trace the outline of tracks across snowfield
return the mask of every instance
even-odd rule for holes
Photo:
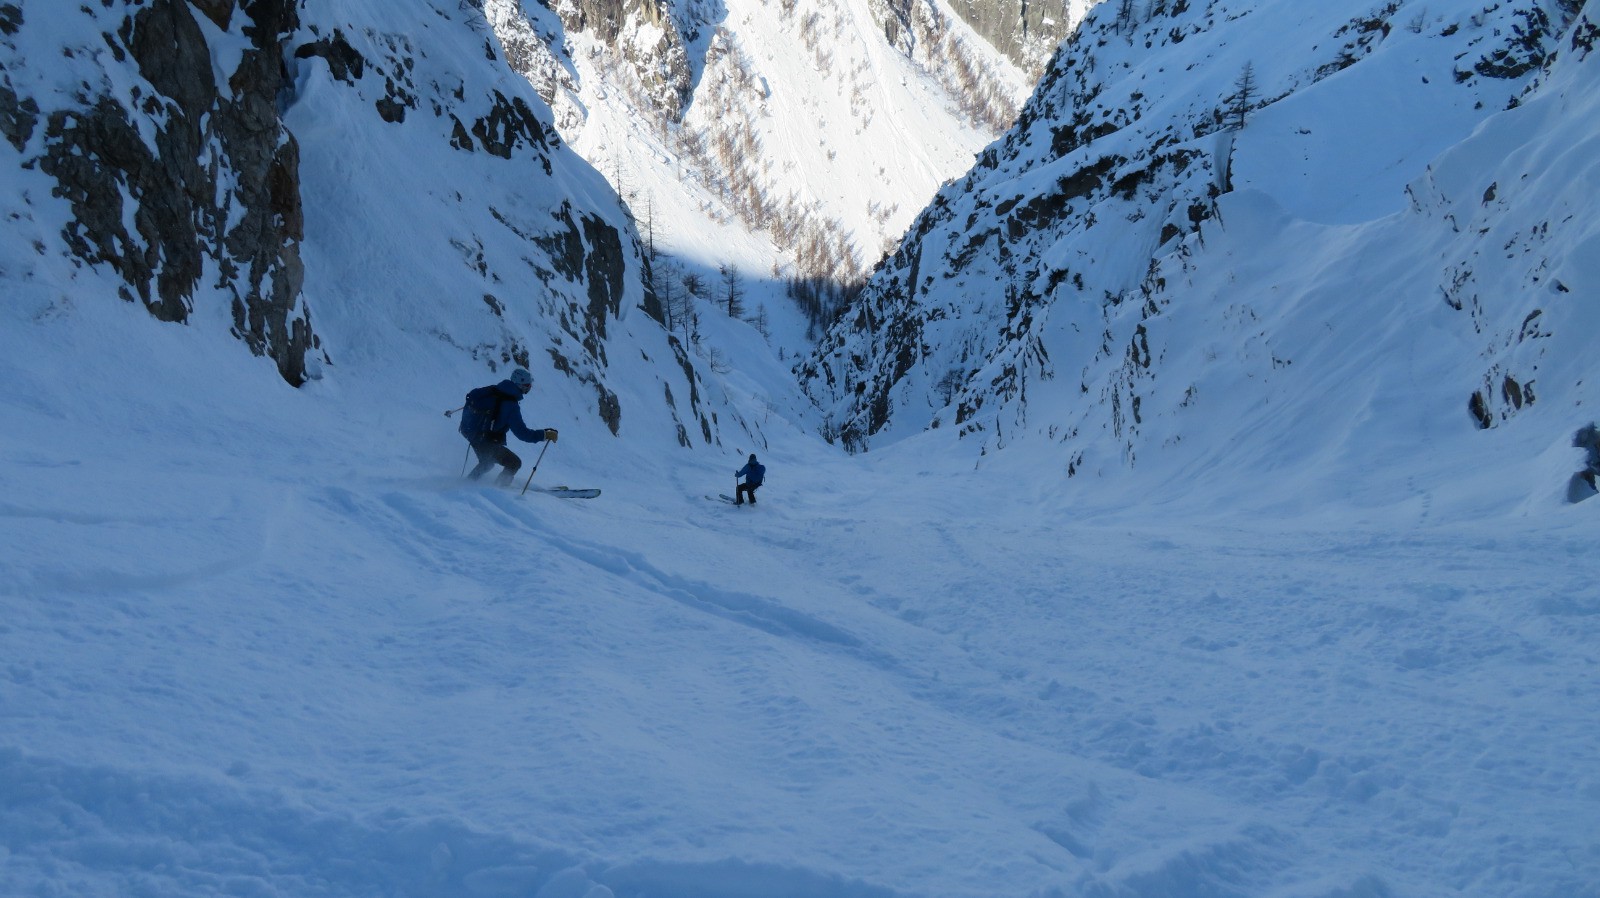
[[[1591,895],[1600,879],[1600,779],[1592,771],[1600,712],[1600,569],[1585,531],[1563,524],[1204,520],[1038,499],[967,476],[819,455],[777,461],[757,508],[732,509],[700,498],[719,473],[693,465],[605,486],[603,498],[579,503],[426,477],[323,476],[260,460],[232,479],[103,458],[85,471],[12,457],[0,528],[10,546],[1,638],[4,894],[244,894],[564,896],[1128,896]]]

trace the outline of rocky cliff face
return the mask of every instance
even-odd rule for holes
[[[49,187],[4,196],[15,232],[34,244],[39,258],[65,257],[84,277],[55,289],[70,299],[109,288],[164,321],[204,326],[222,318],[253,353],[269,357],[287,382],[299,386],[358,347],[325,339],[312,321],[337,322],[346,334],[392,320],[456,347],[481,364],[547,366],[571,381],[613,433],[620,430],[623,403],[609,367],[614,342],[643,340],[653,354],[681,355],[648,330],[619,335],[616,325],[632,307],[660,315],[644,282],[640,245],[625,210],[595,172],[564,147],[539,99],[512,75],[480,3],[443,0],[394,9],[356,5],[307,7],[296,0],[108,0],[92,4],[26,5],[0,0],[0,154]],[[674,363],[639,403],[659,404],[661,394],[695,395],[692,366]],[[672,407],[667,415],[698,426],[678,427],[712,437],[708,410]],[[592,27],[619,27],[603,3],[589,12]]]
[[[616,53],[650,109],[672,121],[679,120],[692,96],[695,78],[703,67],[708,35],[721,11],[721,4],[698,0],[563,0],[552,5],[567,32],[589,34]],[[505,21],[515,21],[516,17],[506,16]]]
[[[34,15],[71,15],[12,4],[0,6],[7,74],[0,88],[0,114],[11,146],[55,182],[55,194],[71,203],[72,217],[60,235],[71,254],[86,264],[108,266],[124,280],[123,298],[143,304],[162,321],[188,322],[204,280],[219,284],[229,299],[234,333],[258,354],[272,357],[285,380],[297,385],[306,378],[306,357],[319,345],[301,296],[304,274],[299,252],[303,222],[296,139],[283,128],[277,112],[288,85],[283,64],[298,26],[297,3],[290,0],[252,2],[153,0],[82,8],[79,14],[93,17],[104,45],[62,48],[79,68],[96,73],[65,98],[19,77],[24,65],[40,66],[41,60],[21,60],[16,43]],[[238,41],[243,50],[228,53],[212,45],[217,40]],[[214,56],[230,60],[225,71],[213,64]],[[107,77],[110,70],[125,71],[131,78]]]
[[[963,19],[982,37],[1026,71],[1036,76],[1040,74],[1056,48],[1076,27],[1096,0],[948,0],[952,11]],[[888,0],[893,6],[910,7],[918,0]]]

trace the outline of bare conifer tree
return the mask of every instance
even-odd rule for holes
[[[740,275],[737,266],[729,264],[722,266],[719,270],[722,281],[721,297],[726,305],[727,312],[730,317],[739,318],[743,317],[743,305],[742,301],[744,294]]]
[[[1231,129],[1237,131],[1244,127],[1246,116],[1257,97],[1258,89],[1252,63],[1247,62],[1234,83],[1235,92],[1229,97],[1228,117],[1231,121]]]
[[[1115,20],[1115,30],[1120,33],[1125,32],[1131,32],[1135,25],[1135,0],[1119,0]]]

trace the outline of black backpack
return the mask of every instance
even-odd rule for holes
[[[469,439],[497,436],[503,434],[503,430],[496,430],[501,406],[506,397],[496,386],[485,386],[471,390],[466,394],[463,413],[458,429],[461,434]]]

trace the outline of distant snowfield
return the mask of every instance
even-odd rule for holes
[[[765,0],[727,0],[714,26],[706,26],[700,42],[715,46],[711,64],[694,54],[696,92],[680,127],[698,133],[748,134],[755,142],[750,172],[773,207],[791,200],[818,222],[832,221],[857,254],[862,274],[895,242],[942,183],[960,175],[998,134],[974,125],[955,106],[956,100],[926,71],[928,48],[914,62],[889,44],[868,4],[856,2],[805,2],[784,12]],[[789,355],[808,351],[807,323],[783,285],[795,273],[797,248],[741,221],[707,178],[727,180],[728,171],[705,172],[641,110],[613,66],[615,56],[586,31],[564,33],[582,98],[563,98],[563,138],[617,187],[658,252],[712,282],[720,266],[736,266],[744,278],[749,314],[764,308],[770,320],[771,345]],[[934,4],[1012,105],[1020,104],[1029,89],[1025,76],[941,5]],[[717,81],[738,80],[736,57],[753,81],[736,87],[712,87]]]
[[[1556,487],[1577,456],[1558,446],[1534,461],[1551,492],[1512,502],[1509,488],[1475,481],[1468,458],[1396,458],[1393,476],[1412,485],[1379,499],[1314,475],[1248,481],[1219,463],[1171,482],[1059,480],[1057,458],[1015,455],[975,470],[932,434],[857,459],[775,425],[759,506],[740,510],[703,498],[729,489],[743,454],[689,453],[663,434],[607,435],[600,426],[566,422],[533,482],[603,488],[595,501],[565,501],[460,483],[463,446],[439,412],[470,384],[430,384],[421,374],[344,372],[297,393],[227,340],[153,322],[132,305],[49,307],[37,297],[5,306],[0,414],[0,895],[651,896],[1594,896],[1600,879],[1600,777],[1594,770],[1600,702],[1600,561],[1593,549],[1599,503],[1563,506]],[[543,425],[537,392],[526,417]]]

